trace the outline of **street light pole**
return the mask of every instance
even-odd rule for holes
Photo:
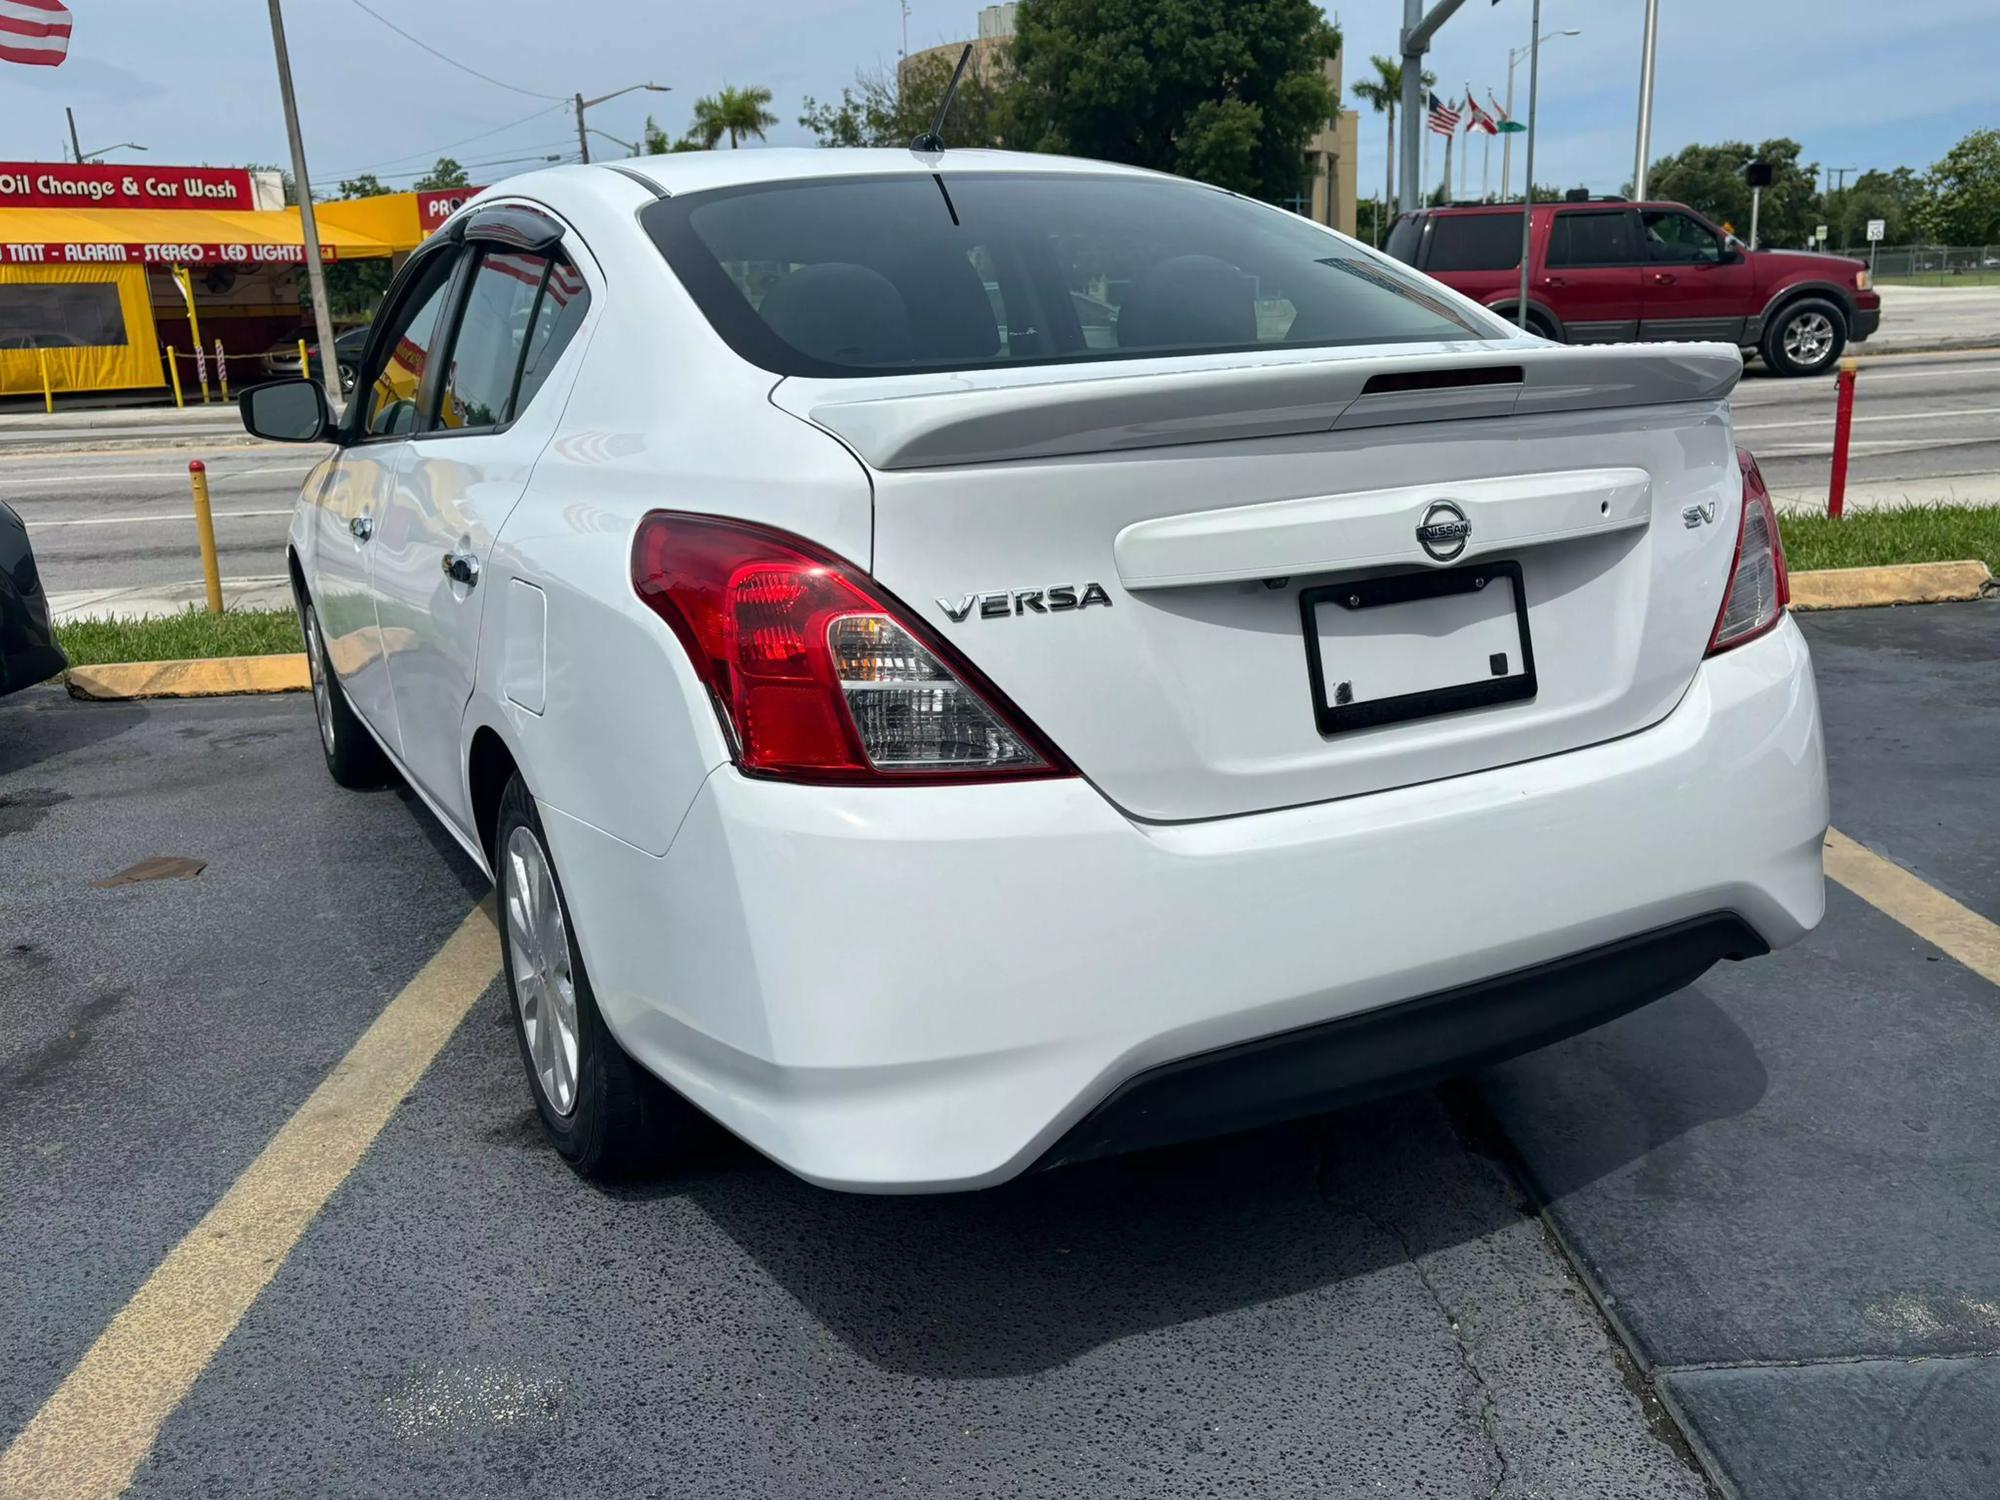
[[[65,112],[68,125],[74,161],[80,164],[83,159],[80,147],[80,142],[72,109],[66,105]]]
[[[268,0],[276,62],[300,214],[307,275],[321,357],[321,374],[333,409],[339,410],[342,402],[337,362],[333,357],[334,339],[306,158],[298,116],[281,11],[280,0]]]
[[[1658,0],[1646,0],[1636,145],[1633,195],[1636,202],[1647,198],[1647,180],[1653,107],[1658,11]]]
[[[1529,327],[1529,289],[1533,188],[1533,160],[1537,135],[1536,120],[1540,34],[1539,27],[1541,0],[1533,0],[1529,54],[1530,66],[1528,105],[1528,141],[1525,148],[1524,185],[1517,321],[1524,333]]]
[[[1532,48],[1525,46],[1509,50],[1507,94],[1505,112],[1509,120],[1513,120],[1514,94],[1514,70],[1519,61],[1528,55]],[[1500,197],[1504,203],[1510,195],[1511,171],[1511,131],[1503,142],[1503,176]],[[1564,28],[1541,35],[1539,40],[1547,40],[1560,36],[1574,37],[1581,34],[1581,28]]]
[[[573,103],[582,162],[590,163],[588,132],[585,117],[587,109],[634,91],[670,92],[672,87],[657,85],[649,82],[630,86],[588,100],[579,92],[574,95]]]

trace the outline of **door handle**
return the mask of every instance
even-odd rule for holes
[[[359,542],[367,542],[372,536],[374,529],[374,522],[370,515],[364,513],[354,516],[349,523],[350,534]]]
[[[1567,285],[1565,279],[1559,276],[1548,276],[1544,278],[1544,286],[1559,288]]]
[[[1654,272],[1651,279],[1656,284],[1667,285],[1674,284],[1677,279],[1674,274],[1666,272]]]
[[[480,569],[477,559],[469,550],[453,549],[442,555],[442,571],[451,580],[471,588],[477,585]]]

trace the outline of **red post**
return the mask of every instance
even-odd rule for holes
[[[1844,496],[1848,467],[1849,443],[1858,362],[1851,358],[1842,361],[1837,380],[1837,406],[1828,503],[1829,518],[1840,518],[1844,512]]]

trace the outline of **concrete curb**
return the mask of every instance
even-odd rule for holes
[[[1989,566],[1980,561],[1955,561],[1797,572],[1790,573],[1791,607],[1795,610],[1819,610],[1968,601],[1978,599],[1996,586]]]
[[[67,688],[72,697],[102,701],[154,698],[179,698],[303,691],[311,686],[306,656],[302,652],[281,654],[72,667],[67,674]]]

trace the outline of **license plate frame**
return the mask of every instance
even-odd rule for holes
[[[1299,598],[1313,710],[1320,735],[1327,736],[1536,697],[1537,683],[1522,569],[1514,559],[1499,559],[1459,567],[1330,582],[1301,590]],[[1511,581],[1522,671],[1361,702],[1337,704],[1330,701],[1318,622],[1319,609],[1327,604],[1354,611],[1474,592],[1503,577]]]

